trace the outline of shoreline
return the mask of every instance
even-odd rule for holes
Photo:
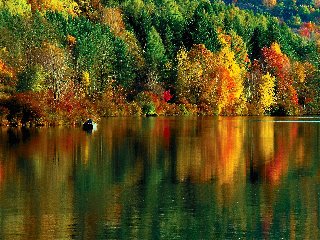
[[[199,118],[203,117],[208,118],[243,118],[241,117],[248,118],[262,117],[279,118],[308,119],[315,119],[319,118],[320,120],[320,115],[262,115],[210,115],[192,114],[186,115],[180,114],[182,115],[159,115],[155,116],[137,115],[115,116],[107,116],[96,118],[94,121],[95,124],[99,124],[103,119],[118,118],[135,118],[142,119],[153,118],[151,119],[160,118],[175,118],[190,117]],[[69,123],[46,123],[28,122],[23,124],[21,123],[17,123],[5,121],[0,121],[0,127],[5,128],[39,128],[46,127],[44,128],[59,127],[70,127],[81,128],[85,122],[85,119],[83,122]],[[281,120],[269,120],[272,122],[320,122],[320,121],[311,120],[313,121],[293,120],[291,121],[287,120]]]

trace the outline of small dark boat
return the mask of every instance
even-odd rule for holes
[[[93,129],[93,120],[92,119],[88,119],[87,121],[83,123],[82,127],[84,131],[92,131]]]

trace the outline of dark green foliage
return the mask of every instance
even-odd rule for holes
[[[202,4],[198,6],[192,19],[187,28],[189,32],[186,32],[186,47],[190,47],[194,44],[204,44],[209,50],[214,52],[219,50],[221,46],[219,41],[217,31],[214,25],[212,20],[210,19],[210,15],[212,12],[212,6],[208,3],[206,4]]]
[[[281,43],[281,40],[282,36],[280,30],[280,25],[277,19],[275,18],[271,18],[268,22],[268,23],[265,35],[264,37],[266,42],[267,46],[270,46],[273,42],[277,42]]]
[[[1,10],[0,13],[0,28],[5,28],[9,30],[10,31],[14,32],[17,37],[23,37],[25,33],[25,26],[26,22],[25,20],[22,16],[18,15],[11,15],[11,13],[9,11],[5,10]]]
[[[2,10],[0,13],[0,49],[6,49],[6,53],[0,52],[0,58],[5,61],[12,66],[17,66],[21,65],[24,59],[22,57],[25,53],[26,48],[28,45],[26,39],[27,39],[26,34],[27,31],[26,22],[21,16],[17,15],[13,16],[7,11]],[[22,61],[17,61],[18,58]]]
[[[161,67],[165,64],[166,60],[166,54],[165,56],[166,51],[161,38],[159,34],[154,27],[152,27],[147,36],[147,40],[145,52],[146,59],[148,64],[152,71],[161,71]]]
[[[75,18],[69,18],[67,22],[63,17],[56,14],[51,14],[47,17],[58,27],[62,28],[65,38],[69,35],[74,37],[76,40],[75,46],[72,46],[70,50],[73,56],[74,67],[78,75],[81,76],[82,72],[87,71],[90,73],[90,85],[91,91],[103,92],[107,84],[115,76],[118,83],[128,86],[131,80],[124,79],[128,76],[128,69],[124,66],[128,63],[125,55],[129,53],[125,50],[126,46],[123,42],[120,44],[118,39],[111,33],[108,27],[100,24],[96,24],[83,17]],[[129,74],[130,75],[134,78],[133,74]],[[67,44],[65,39],[65,44]]]
[[[125,22],[132,27],[138,40],[141,44],[143,47],[146,43],[146,38],[149,31],[150,31],[153,24],[152,22],[152,18],[146,9],[142,9],[141,12],[136,12],[137,9],[133,9],[131,8],[133,4],[134,0],[128,0],[127,3],[128,7],[124,8],[125,18]]]
[[[250,57],[252,61],[255,59],[259,59],[261,55],[261,50],[264,46],[264,32],[262,28],[258,27],[256,28],[255,28],[253,33],[249,44],[250,50]]]
[[[174,36],[172,31],[170,27],[170,26],[167,25],[165,32],[164,43],[166,47],[166,51],[167,55],[170,59],[173,59],[175,56],[175,54],[177,51],[174,39]]]
[[[264,13],[264,14],[268,13],[271,15],[283,20],[291,27],[295,27],[295,23],[291,20],[295,17],[300,18],[302,22],[306,22],[313,21],[319,24],[320,9],[316,5],[315,1],[309,0],[299,0],[295,1],[291,0],[277,0],[277,4],[272,8],[262,5],[262,1],[252,0],[237,0],[236,5],[243,9],[253,10],[256,13]],[[223,1],[230,4],[230,1]]]
[[[18,92],[33,91],[35,92],[43,90],[45,87],[45,82],[46,74],[43,69],[43,68],[37,65],[29,67],[28,67],[18,75],[18,82],[16,88]]]
[[[114,46],[115,60],[113,63],[115,79],[117,84],[121,85],[127,89],[134,87],[133,83],[134,84],[136,76],[135,71],[136,67],[134,63],[133,57],[129,54],[128,49],[125,43],[120,39],[116,38],[114,42]]]
[[[28,22],[26,34],[26,40],[31,46],[30,42],[34,46],[39,46],[41,45],[43,41],[54,42],[60,42],[63,40],[61,34],[60,35],[56,28],[55,30],[53,27],[39,12],[35,12],[32,19]]]

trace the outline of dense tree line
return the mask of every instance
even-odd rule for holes
[[[228,4],[234,4],[239,7],[245,9],[251,10],[256,13],[261,13],[265,14],[267,13],[271,15],[279,18],[284,21],[290,26],[294,28],[299,27],[303,22],[307,22],[311,21],[319,23],[320,9],[320,0],[225,0],[224,2]]]
[[[271,15],[240,9],[237,5],[242,1],[235,1],[229,5],[221,1],[190,0],[186,1],[176,0],[116,0],[112,1],[100,0],[0,0],[0,120],[4,123],[18,124],[32,122],[43,124],[72,123],[80,122],[88,117],[140,115],[145,114],[171,115],[188,114],[220,115],[303,114],[319,114],[319,47],[317,35],[318,31],[316,23],[300,24],[301,31],[293,31],[286,23]]]

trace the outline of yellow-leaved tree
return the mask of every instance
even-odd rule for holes
[[[78,4],[73,0],[28,0],[29,3],[33,11],[39,10],[42,11],[50,10],[54,11],[58,11],[66,15],[67,14],[74,16],[79,15],[79,13],[80,13]]]
[[[5,9],[9,11],[12,15],[26,15],[31,13],[31,6],[29,5],[27,0],[0,0],[0,9]]]
[[[290,115],[295,114],[299,111],[298,96],[297,92],[294,85],[294,78],[292,72],[292,68],[290,60],[286,54],[282,53],[281,48],[279,44],[275,42],[269,48],[265,47],[262,50],[263,64],[264,72],[268,72],[275,76],[276,80],[276,87],[277,105],[278,109],[276,113],[280,115],[286,114]],[[303,79],[303,75],[300,76],[302,80]]]
[[[245,100],[243,92],[243,70],[236,61],[234,53],[226,43],[219,52],[213,53],[205,48],[203,44],[193,45],[192,49],[188,52],[184,49],[180,50],[177,55],[178,65],[177,93],[180,100],[195,104],[199,107],[200,111],[206,114],[240,114],[245,111]]]
[[[274,103],[275,105],[276,100],[275,95],[275,77],[270,75],[271,74],[267,73],[266,74],[262,76],[260,85],[259,86],[259,93],[260,97],[258,105],[263,112],[261,113],[265,113],[266,110],[267,112]]]
[[[204,87],[205,83],[203,80],[203,70],[201,64],[200,59],[196,59],[199,57],[196,51],[195,46],[189,53],[184,49],[180,50],[177,55],[178,65],[178,75],[177,88],[178,92],[177,93],[179,98],[184,101],[185,100],[189,102],[194,104],[198,104],[202,96],[201,95],[204,91]],[[200,48],[203,46],[198,46],[196,47]]]
[[[219,100],[218,111],[223,113],[230,114],[241,114],[245,109],[245,99],[243,83],[244,81],[245,69],[241,67],[236,60],[235,53],[232,51],[230,42],[225,39],[229,39],[229,36],[225,35],[221,35],[219,36],[222,46],[221,51],[217,53],[216,58],[217,66],[220,71],[218,71],[219,86],[218,90]]]

